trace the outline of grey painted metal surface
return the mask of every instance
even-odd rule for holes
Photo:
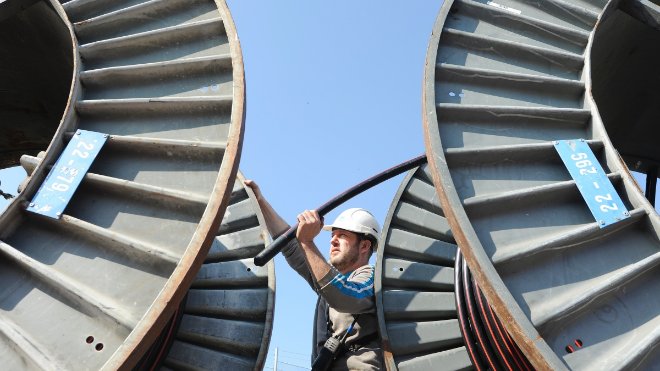
[[[220,224],[234,184],[243,129],[244,109],[244,79],[240,46],[227,8],[223,1],[134,1],[74,0],[62,4],[50,3],[51,15],[69,29],[73,68],[69,97],[61,122],[42,161],[36,167],[22,193],[0,217],[0,283],[0,340],[4,367],[11,369],[114,369],[134,365],[158,335],[195,278]],[[25,200],[30,199],[76,128],[108,133],[109,139],[60,220],[50,220],[24,212]],[[268,274],[261,274],[259,284],[267,284]],[[234,262],[235,270],[239,274],[241,262]],[[251,346],[249,355],[258,357]]]
[[[471,368],[472,364],[466,350],[458,324],[454,293],[454,262],[457,248],[433,186],[429,169],[426,165],[415,170],[411,170],[403,181],[393,201],[383,228],[384,239],[380,244],[377,257],[377,267],[375,283],[380,332],[385,345],[387,367],[391,370],[459,370]]]
[[[240,370],[263,370],[272,331],[275,291],[275,274],[273,260],[263,267],[254,266],[252,259],[270,240],[262,215],[252,191],[242,185],[243,177],[239,174],[225,216],[202,267],[188,292],[183,316],[171,349],[164,361],[163,368],[217,370],[223,369]]]
[[[221,369],[232,365],[231,370],[258,370],[263,368],[272,332],[275,296],[275,273],[273,260],[263,267],[254,266],[251,259],[271,241],[264,220],[252,191],[243,185],[244,178],[239,172],[224,217],[201,268],[187,295],[183,310],[183,316],[175,335],[172,347],[164,358],[162,369],[202,369],[206,370]],[[23,155],[21,162],[28,173],[32,172],[41,159]]]
[[[598,40],[599,27],[616,14],[619,3],[601,0],[563,1],[528,1],[504,0],[495,2],[462,0],[445,2],[439,14],[427,54],[424,94],[424,126],[430,167],[438,195],[457,242],[482,290],[506,327],[531,362],[539,369],[649,369],[657,367],[660,320],[659,271],[658,216],[641,194],[607,135],[607,122],[602,119],[592,93],[592,70],[605,69],[611,61],[591,52],[598,45],[606,51],[608,40]],[[585,138],[633,216],[627,220],[601,230],[591,216],[572,179],[554,150],[552,140]],[[609,91],[612,97],[621,92]]]

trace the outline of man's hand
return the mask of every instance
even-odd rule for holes
[[[270,234],[275,238],[285,232],[290,228],[284,219],[278,214],[264,197],[259,186],[252,180],[245,179],[244,182],[245,186],[251,189],[254,193],[258,204],[263,214],[266,224],[266,226]]]
[[[312,240],[319,234],[323,224],[323,218],[321,218],[316,210],[306,210],[297,216],[298,226],[296,236],[304,255],[310,270],[315,280],[318,282],[331,270],[331,266],[327,262]]]
[[[323,224],[323,219],[321,218],[316,210],[306,210],[297,216],[298,223],[298,227],[297,231],[296,236],[299,242],[304,245],[304,244],[312,242],[315,237],[319,234]]]
[[[263,198],[263,196],[259,187],[255,181],[248,179],[247,178],[244,182],[245,186],[251,188],[254,193],[256,198],[258,202],[259,201]]]

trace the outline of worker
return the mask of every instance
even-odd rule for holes
[[[380,338],[378,334],[374,292],[374,266],[369,265],[369,259],[377,247],[380,230],[378,223],[372,214],[361,208],[353,208],[343,211],[332,224],[323,226],[323,220],[315,210],[307,210],[297,215],[298,227],[295,239],[288,243],[282,251],[289,265],[301,275],[318,295],[313,333],[312,363],[315,369],[319,369],[318,364],[322,362],[322,355],[327,355],[329,337],[336,343],[341,339],[345,340],[334,355],[329,370],[382,370],[384,364]],[[245,184],[253,190],[270,234],[275,238],[287,231],[290,227],[275,211],[263,195],[255,181],[246,180]],[[332,232],[329,254],[330,258],[328,263],[313,241],[322,228]]]

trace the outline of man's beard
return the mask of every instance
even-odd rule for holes
[[[359,257],[359,252],[357,246],[352,246],[350,249],[346,250],[346,254],[333,257],[330,258],[330,261],[333,266],[340,271],[342,271],[347,268],[352,266],[358,261]]]

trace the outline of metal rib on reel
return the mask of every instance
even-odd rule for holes
[[[450,369],[461,369],[470,366],[470,361],[464,348],[456,317],[453,289],[453,265],[456,247],[448,225],[438,204],[430,178],[425,166],[416,171],[411,170],[402,183],[393,201],[384,224],[383,233],[384,239],[378,248],[376,279],[376,295],[380,332],[386,347],[386,361],[389,368],[410,369],[433,369],[418,365],[437,366],[443,364]]]
[[[239,174],[225,216],[203,265],[187,295],[178,326],[172,337],[172,346],[163,358],[162,369],[205,369],[257,370],[262,369],[265,362],[272,331],[275,291],[274,261],[263,267],[254,266],[252,259],[270,240],[262,215],[252,191],[243,185],[244,178]]]
[[[618,2],[587,0],[572,2],[553,0],[540,2],[511,0],[492,2],[462,0],[443,3],[428,50],[424,94],[424,123],[431,174],[448,216],[474,278],[503,322],[532,364],[538,369],[611,369],[650,368],[658,358],[658,294],[658,216],[634,184],[626,167],[611,144],[591,94],[590,61],[593,30],[614,12]],[[630,212],[630,218],[602,230],[589,211],[553,146],[555,140],[584,138],[597,157]]]
[[[160,369],[192,369],[196,368],[208,370],[228,367],[234,370],[248,370],[261,369],[265,361],[272,332],[275,288],[274,262],[270,262],[264,267],[255,266],[251,259],[263,249],[270,240],[264,221],[253,192],[243,185],[244,177],[239,173],[231,194],[227,210],[202,267],[185,298],[154,344],[137,365],[138,369],[152,369],[160,364]],[[30,174],[41,160],[36,157],[24,156],[21,161]]]
[[[384,225],[384,240],[379,247],[375,285],[380,331],[386,346],[386,361],[389,370],[460,370],[474,367],[481,369],[482,362],[474,362],[470,350],[478,345],[473,335],[471,322],[476,321],[479,311],[461,314],[466,296],[461,292],[463,280],[454,278],[460,271],[462,260],[456,261],[458,250],[439,202],[430,177],[430,172],[427,165],[408,172],[394,198]],[[489,309],[489,305],[483,301],[482,308]],[[468,293],[472,301],[475,292]],[[503,357],[508,357],[505,351]]]
[[[204,1],[134,1],[76,0],[50,5],[70,29],[74,52],[73,83],[65,115],[41,163],[19,197],[0,218],[3,290],[0,294],[0,351],[6,367],[21,369],[113,369],[133,366],[147,350],[183,298],[219,226],[234,183],[243,128],[244,87],[242,57],[231,18],[224,2]],[[24,212],[25,201],[31,198],[76,128],[110,134],[107,142],[59,221]]]

